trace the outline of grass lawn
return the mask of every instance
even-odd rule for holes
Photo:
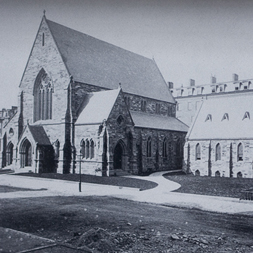
[[[242,191],[253,187],[253,179],[249,178],[237,178],[215,177],[208,177],[206,176],[202,177],[191,175],[170,175],[166,174],[165,178],[178,183],[181,184],[181,188],[175,191],[176,192],[196,194],[205,195],[218,196],[238,198],[242,197]]]
[[[0,193],[12,192],[21,191],[35,191],[35,190],[27,188],[23,188],[8,186],[4,186],[0,185]],[[44,190],[46,189],[42,189],[40,190]],[[36,191],[38,191],[37,189]]]
[[[142,190],[145,190],[153,188],[157,186],[157,184],[153,182],[146,180],[136,179],[128,177],[118,177],[120,176],[105,177],[95,176],[82,174],[81,177],[81,182],[100,184],[117,186],[126,187],[138,188]],[[46,173],[38,174],[30,173],[21,173],[16,175],[27,176],[35,177],[48,178],[57,179],[61,180],[78,181],[80,180],[80,175],[78,174],[68,174]]]

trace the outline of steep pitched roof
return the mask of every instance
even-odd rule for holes
[[[35,141],[36,142],[40,145],[51,145],[50,141],[43,127],[43,126],[36,125],[32,126],[33,125],[28,125],[30,131]]]
[[[70,74],[73,76],[74,80],[82,83],[91,84],[110,89],[117,89],[119,83],[121,83],[124,92],[138,95],[172,103],[176,103],[170,92],[155,62],[152,60],[123,49],[90,36],[66,27],[49,20],[46,20],[49,28]]]
[[[253,97],[252,94],[244,94],[239,96],[227,96],[217,97],[210,99],[205,100],[202,105],[198,114],[188,133],[187,137],[190,140],[194,139],[198,140],[205,139],[238,139],[253,138],[253,106],[252,101]],[[249,117],[244,118],[246,111]]]
[[[176,118],[172,117],[166,117],[158,115],[152,115],[150,114],[133,111],[129,112],[131,113],[135,126],[136,127],[150,128],[154,129],[167,130],[186,132],[188,131],[188,126]]]
[[[115,89],[117,90],[113,90],[97,92],[87,94],[84,100],[83,108],[84,108],[80,114],[75,124],[77,125],[86,124],[100,124],[104,121],[102,120],[107,120],[120,91],[120,89]]]

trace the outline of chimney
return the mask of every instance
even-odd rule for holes
[[[194,79],[190,79],[190,86],[195,86],[195,80]]]
[[[168,82],[168,85],[169,89],[173,89],[174,85],[173,82]]]
[[[215,76],[211,76],[211,83],[213,84],[217,83],[216,77]]]
[[[238,81],[239,80],[239,76],[238,75],[234,73],[233,76],[233,81]]]

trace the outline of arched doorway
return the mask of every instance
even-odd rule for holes
[[[127,165],[127,154],[126,150],[127,150],[125,145],[123,141],[121,139],[117,144],[114,149],[113,162],[114,175],[115,173],[116,175],[116,171],[122,170],[126,171]]]
[[[21,168],[23,168],[27,166],[31,166],[32,164],[32,147],[30,142],[26,139],[25,139],[21,145],[20,152],[21,158],[20,162],[21,160]]]
[[[12,142],[10,142],[7,147],[6,152],[6,157],[7,165],[11,165],[13,161],[13,150],[14,144],[13,146]]]
[[[122,169],[123,152],[123,148],[120,142],[116,145],[116,146],[114,150],[114,169]]]

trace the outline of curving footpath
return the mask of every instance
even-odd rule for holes
[[[33,189],[35,191],[23,191],[0,193],[0,198],[20,198],[35,197],[58,196],[110,196],[125,199],[162,205],[167,206],[198,209],[208,211],[226,213],[240,213],[248,215],[253,215],[253,201],[240,200],[235,198],[219,197],[171,192],[177,189],[181,186],[179,184],[166,179],[162,175],[167,172],[157,172],[148,177],[130,176],[130,177],[152,181],[157,183],[158,186],[149,190],[141,191],[135,188],[112,186],[86,183],[82,183],[82,192],[79,192],[79,183],[75,182],[51,179],[37,178],[5,174],[0,174],[0,185],[4,185],[16,187]]]

